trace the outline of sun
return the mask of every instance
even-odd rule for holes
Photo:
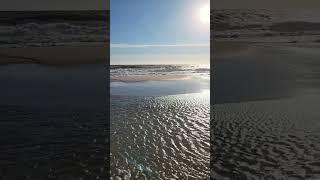
[[[204,5],[204,6],[200,8],[199,12],[199,16],[200,20],[203,24],[209,24],[210,22],[210,9],[209,4],[208,4]]]

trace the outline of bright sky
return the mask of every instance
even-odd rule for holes
[[[111,20],[110,24],[111,30],[111,64],[209,64],[210,51],[209,50],[210,39],[209,12],[210,0],[119,0],[110,0],[110,6]]]

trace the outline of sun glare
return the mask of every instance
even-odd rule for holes
[[[204,6],[200,8],[199,13],[199,17],[201,22],[205,24],[209,24],[210,22],[210,9],[209,4],[208,4],[204,5]]]

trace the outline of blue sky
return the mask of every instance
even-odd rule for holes
[[[111,32],[111,64],[201,64],[208,64],[210,55],[209,48],[210,37],[209,28],[209,24],[201,22],[200,15],[200,9],[206,5],[209,5],[209,0],[110,0],[110,6],[111,20],[110,24]]]

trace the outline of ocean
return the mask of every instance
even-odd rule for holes
[[[210,75],[210,69],[209,65],[203,64],[195,64],[185,65],[181,64],[179,65],[111,65],[110,67],[110,71],[111,79],[113,78],[111,77],[126,76],[134,76],[139,75],[143,76],[150,75],[180,75],[195,76],[208,79]]]
[[[108,22],[109,12],[107,11],[0,11],[0,47],[42,47],[55,46],[78,45],[85,45],[101,43],[106,43],[108,38],[107,34],[109,34]]]
[[[215,9],[211,10],[212,16],[212,25],[213,23],[212,33],[215,39],[221,41],[238,41],[272,43],[282,43],[286,42],[293,43],[302,42],[307,43],[318,42],[320,38],[320,32],[319,11],[310,9],[281,9],[277,10],[265,9]]]

